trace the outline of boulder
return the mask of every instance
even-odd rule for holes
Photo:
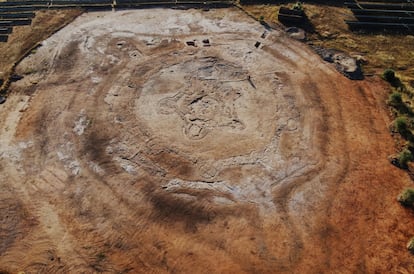
[[[329,62],[334,64],[336,69],[347,77],[352,80],[361,80],[364,78],[362,70],[360,65],[361,63],[357,61],[357,59],[350,56],[345,53],[338,50],[332,49],[328,49],[317,47],[316,46],[315,50],[322,58],[324,61]]]
[[[285,30],[285,31],[288,35],[290,37],[297,40],[302,41],[306,41],[306,33],[303,29],[295,27],[290,27]]]
[[[346,55],[347,54],[341,53],[337,53],[339,54],[334,54],[333,58],[333,62],[338,71],[339,71],[349,78],[353,80],[362,80],[363,78],[363,74],[361,68],[356,59]]]
[[[391,164],[397,167],[400,167],[399,160],[398,161],[398,156],[396,155],[391,155],[393,156],[389,156],[388,159]]]

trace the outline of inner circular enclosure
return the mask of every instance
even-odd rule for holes
[[[289,116],[285,107],[286,103],[280,93],[276,93],[278,83],[273,74],[268,76],[266,80],[261,76],[253,76],[241,66],[215,57],[204,57],[216,53],[211,50],[201,50],[189,60],[177,65],[166,64],[161,70],[147,79],[136,102],[135,109],[137,118],[155,135],[165,143],[170,143],[174,146],[197,157],[218,159],[247,154],[253,151],[263,149],[271,140],[274,135],[276,127],[286,124]],[[267,80],[266,85],[259,83]]]

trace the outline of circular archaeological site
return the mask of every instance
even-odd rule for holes
[[[408,173],[390,164],[388,157],[397,151],[395,141],[389,129],[393,119],[386,103],[390,90],[389,84],[376,75],[353,81],[337,70],[337,64],[327,62],[309,45],[291,37],[280,24],[269,25],[240,7],[231,6],[223,8],[199,8],[177,9],[165,8],[111,10],[79,13],[62,28],[45,37],[13,67],[14,80],[9,83],[6,102],[0,105],[0,273],[413,273],[414,257],[406,249],[406,243],[414,233],[412,212],[400,206],[395,200],[401,189],[412,184]],[[9,49],[18,42],[19,29],[15,28],[7,43]],[[33,17],[48,20],[44,13]]]

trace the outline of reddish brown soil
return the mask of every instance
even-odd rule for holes
[[[265,30],[258,24],[235,9],[208,11],[151,10],[157,15],[146,15],[144,11],[125,11],[110,15],[102,13],[83,16],[54,36],[35,54],[27,58],[16,70],[26,77],[12,86],[8,102],[0,108],[0,184],[1,188],[0,211],[4,217],[0,224],[0,271],[37,273],[294,273],[414,273],[414,258],[404,249],[414,226],[413,214],[399,206],[395,198],[403,187],[411,183],[407,174],[388,163],[387,157],[394,152],[394,144],[388,129],[389,120],[385,103],[388,87],[376,77],[361,81],[351,81],[334,70],[305,45],[291,40],[278,30],[271,31],[258,49],[253,46]],[[161,18],[170,18],[168,33],[152,32],[148,29],[161,27],[151,21],[162,22]],[[189,47],[184,42],[195,39],[199,42],[207,36],[211,41],[210,47]],[[123,33],[121,38],[97,31],[113,27],[112,33]],[[132,25],[112,25],[118,17]],[[140,18],[150,21],[145,28],[141,28]],[[212,22],[217,22],[221,29],[216,31]]]

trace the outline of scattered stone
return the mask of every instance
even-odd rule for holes
[[[332,63],[333,61],[333,57],[334,51],[318,47],[314,47],[315,50],[317,54],[319,54],[324,61]]]
[[[75,121],[73,129],[73,132],[79,136],[83,134],[88,126],[89,126],[90,122],[86,115],[85,110],[82,110],[78,119],[78,120]]]
[[[365,65],[369,63],[367,58],[365,56],[358,54],[354,54],[356,55],[351,55],[352,57],[356,59],[356,61],[360,64]]]
[[[414,254],[414,237],[412,238],[411,238],[407,244],[407,248],[410,253],[413,254]]]
[[[334,55],[334,62],[336,67],[338,71],[342,72],[344,75],[353,80],[359,80],[363,79],[363,74],[360,66],[356,60],[356,59],[346,55],[345,53],[339,53]]]
[[[392,165],[397,166],[395,167],[400,167],[398,157],[397,155],[393,155],[393,156],[388,157],[388,159]]]
[[[285,30],[289,37],[290,37],[297,40],[302,41],[306,41],[306,33],[303,29],[295,27],[290,27]]]
[[[5,103],[6,99],[5,97],[1,96],[0,97],[0,104],[1,104]]]
[[[197,47],[195,41],[188,41],[185,43],[189,46]]]
[[[391,155],[390,155],[387,157],[388,161],[392,164],[398,163],[398,154],[393,154]],[[390,127],[391,131],[393,131],[392,128],[394,127],[394,123],[391,123],[389,127]]]
[[[329,62],[334,64],[336,69],[351,80],[362,80],[364,77],[361,67],[361,63],[354,58],[341,51],[333,49],[327,49],[319,47],[314,47],[315,51],[321,56],[324,61]]]
[[[15,74],[13,74],[12,76],[11,74],[10,80],[13,82],[18,81],[24,78],[23,77],[23,76]]]
[[[261,43],[257,41],[254,46],[257,48],[261,45]]]

